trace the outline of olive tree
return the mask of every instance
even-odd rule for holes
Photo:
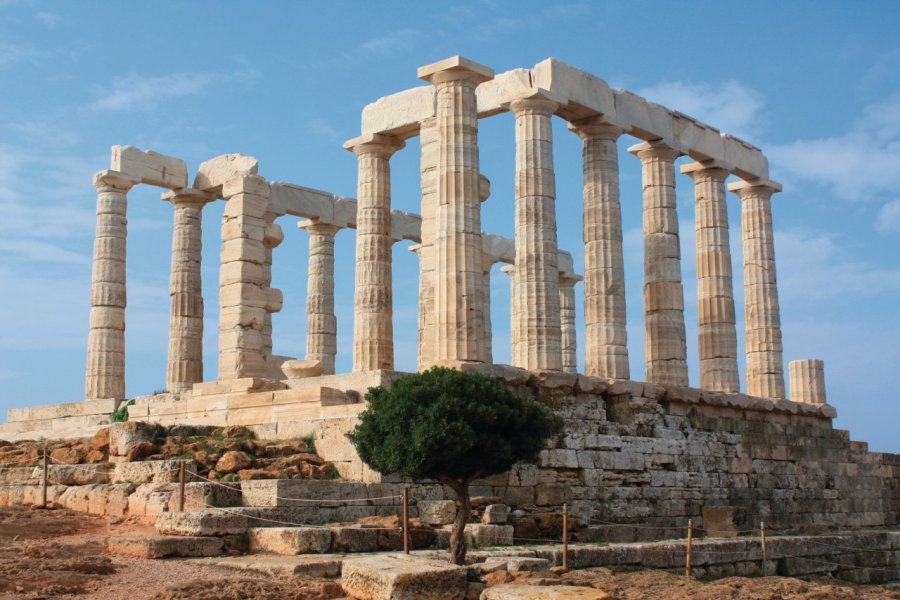
[[[360,422],[348,436],[363,461],[374,470],[383,474],[397,474],[414,480],[435,479],[455,491],[457,512],[451,536],[451,561],[462,565],[467,552],[464,531],[471,512],[469,485],[474,479],[504,472],[518,462],[534,462],[550,437],[561,429],[561,420],[535,399],[515,394],[495,379],[481,374],[436,367],[422,373],[403,376],[393,382],[390,388],[373,387],[366,394],[367,408],[360,416]]]

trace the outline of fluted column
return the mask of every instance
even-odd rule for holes
[[[475,90],[477,84],[494,77],[491,69],[460,57],[454,57],[419,69],[418,75],[435,86],[435,115],[438,135],[433,256],[434,272],[434,316],[435,320],[433,364],[453,364],[466,361],[479,361],[482,356],[483,308],[482,241],[479,193],[478,119]]]
[[[510,263],[501,267],[500,271],[507,275],[510,281],[510,350],[511,356],[510,361],[513,365],[518,362],[521,351],[516,329],[513,325],[517,321],[518,315],[518,295],[516,289],[515,266]]]
[[[728,392],[740,392],[740,385],[737,362],[737,342],[725,181],[729,174],[729,169],[713,161],[701,163],[693,163],[682,167],[681,172],[690,175],[695,185],[696,271],[698,291],[698,344],[700,364],[700,388]]]
[[[340,228],[334,225],[305,220],[297,225],[309,233],[308,279],[306,308],[307,322],[306,360],[319,360],[326,374],[334,374],[337,349],[337,326],[335,313],[334,284],[334,250],[335,236]]]
[[[583,279],[579,276],[569,273],[559,273],[559,294],[561,329],[561,359],[563,372],[577,373],[577,341],[575,322],[576,318],[575,301],[575,292],[574,287],[577,282]]]
[[[437,189],[437,176],[439,139],[437,121],[434,117],[420,123],[419,141],[421,154],[420,161],[421,191],[421,243],[411,248],[419,258],[418,333],[418,368],[422,370],[432,363],[435,345],[434,280],[435,267],[434,258],[435,220]]]
[[[742,202],[742,226],[743,248],[747,374],[747,393],[754,396],[779,399],[785,397],[781,333],[771,208],[771,197],[773,193],[781,190],[781,184],[769,181],[754,181],[732,183],[728,189],[738,194]]]
[[[510,107],[516,118],[515,252],[517,265],[514,272],[516,293],[520,295],[517,317],[513,324],[521,347],[516,366],[532,370],[558,370],[562,368],[557,235],[555,209],[555,184],[552,149],[552,116],[559,104],[547,93],[539,89],[531,97],[513,100]]]
[[[394,367],[392,316],[392,263],[390,158],[394,152],[404,147],[404,142],[397,138],[371,133],[348,141],[344,146],[358,157],[357,228],[354,312],[353,372],[390,369]]]
[[[572,123],[569,127],[583,139],[583,230],[584,250],[585,370],[586,374],[617,379],[628,379],[630,375],[627,345],[625,283],[623,256],[622,220],[619,192],[618,157],[617,140],[623,130],[598,118]]]
[[[266,212],[266,228],[263,243],[265,250],[264,275],[263,286],[271,288],[272,280],[273,250],[283,242],[285,236],[282,229],[275,221],[277,214]],[[282,306],[279,304],[267,306],[262,332],[263,338],[263,357],[266,362],[268,374],[273,351],[273,324],[272,314],[281,310]]]
[[[688,385],[684,312],[684,301],[681,273],[680,245],[676,204],[674,161],[680,153],[660,142],[641,143],[628,149],[642,161],[643,183],[644,284],[646,380],[653,383],[683,385]]]
[[[202,255],[202,210],[204,205],[215,199],[212,195],[193,189],[186,188],[163,194],[162,198],[174,206],[174,220],[171,268],[169,292],[171,301],[168,354],[166,379],[168,392],[175,393],[190,390],[194,383],[203,382],[203,330],[204,306],[201,271]]]
[[[793,360],[789,364],[789,380],[790,400],[797,402],[802,402],[816,404],[827,404],[825,385],[824,368],[824,361],[815,359]]]
[[[492,343],[491,302],[491,272],[494,262],[494,258],[484,253],[482,264],[482,286],[483,300],[482,298],[483,308],[482,331],[481,336],[483,341],[481,354],[479,358],[482,362],[489,363],[493,363]]]
[[[90,323],[88,339],[85,396],[87,400],[112,398],[121,399],[125,397],[125,345],[127,193],[138,181],[116,171],[101,171],[94,176],[94,184],[98,193],[96,234],[94,246],[92,277]]]

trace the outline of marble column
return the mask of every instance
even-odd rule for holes
[[[513,100],[510,107],[515,116],[516,137],[515,231],[516,291],[520,296],[517,317],[513,324],[522,348],[515,366],[533,370],[561,370],[561,331],[559,297],[558,253],[555,208],[555,185],[552,150],[552,116],[559,104],[547,93],[539,89],[530,97]]]
[[[621,210],[619,192],[618,157],[617,140],[623,130],[596,117],[570,124],[570,128],[583,139],[583,238],[585,246],[584,260],[585,360],[585,374],[617,379],[629,379],[630,375],[627,344],[625,284]]]
[[[357,228],[354,306],[353,371],[390,370],[394,368],[392,314],[392,261],[390,156],[405,145],[399,138],[372,133],[348,141],[344,146],[358,157]]]
[[[729,184],[729,190],[735,192],[742,201],[742,224],[745,312],[745,344],[747,364],[747,393],[753,396],[780,399],[785,397],[781,333],[771,208],[771,195],[781,190],[781,184],[769,181],[742,182]]]
[[[823,360],[805,359],[792,361],[789,364],[789,378],[790,400],[797,402],[803,402],[815,404],[827,404],[825,387],[824,364]]]
[[[482,284],[481,288],[483,295],[483,310],[482,329],[481,336],[483,341],[482,346],[482,351],[479,357],[480,361],[488,364],[493,363],[492,344],[491,302],[491,273],[494,262],[494,258],[484,253],[482,264]]]
[[[114,171],[101,171],[94,176],[94,184],[98,193],[96,234],[94,246],[92,277],[90,323],[88,338],[85,398],[89,400],[113,398],[118,399],[125,398],[125,344],[127,193],[138,181],[122,173]]]
[[[305,229],[309,234],[308,278],[306,307],[307,323],[306,360],[319,360],[326,374],[334,374],[337,348],[337,326],[335,313],[334,282],[334,250],[335,236],[340,228],[334,225],[309,221],[299,223],[299,227]]]
[[[167,370],[166,376],[167,390],[171,393],[178,393],[190,390],[194,383],[203,382],[203,352],[204,306],[201,271],[202,257],[202,209],[205,204],[216,199],[211,195],[189,187],[163,194],[162,198],[174,206],[174,220],[170,282],[169,292],[171,300]]]
[[[559,273],[559,294],[561,329],[561,359],[563,372],[577,373],[577,341],[575,322],[576,318],[575,301],[575,292],[574,287],[577,282],[583,279],[579,276],[569,273]]]
[[[500,268],[500,271],[507,275],[510,281],[510,349],[511,355],[510,362],[514,365],[518,362],[521,351],[519,340],[517,336],[517,331],[513,325],[516,321],[518,317],[518,300],[519,296],[516,289],[515,266],[511,264],[506,264]]]
[[[698,292],[698,344],[700,364],[700,388],[726,392],[740,392],[740,386],[737,361],[737,341],[725,182],[730,172],[728,167],[714,161],[684,165],[680,172],[687,174],[693,179],[695,186],[696,270]]]
[[[274,222],[278,215],[267,212],[266,217],[267,224],[263,241],[265,251],[264,274],[263,286],[270,288],[272,283],[273,250],[284,241],[284,234],[282,228]],[[281,310],[281,304],[267,306],[262,332],[263,336],[263,358],[267,365],[267,375],[283,376],[279,365],[272,365],[273,341],[273,321],[272,314]]]
[[[479,83],[494,78],[491,69],[460,57],[451,58],[419,68],[418,75],[435,86],[435,116],[438,131],[433,259],[434,269],[434,305],[435,319],[433,364],[452,365],[468,361],[478,362],[482,354],[483,311],[482,242],[479,190],[478,120],[475,89]]]
[[[423,370],[432,363],[435,345],[434,280],[435,266],[434,262],[435,216],[436,208],[438,153],[439,146],[438,123],[434,117],[420,123],[419,139],[421,152],[420,163],[421,189],[421,242],[410,249],[419,257],[418,334],[418,369]]]
[[[681,278],[680,244],[676,206],[674,161],[680,153],[660,142],[641,143],[628,149],[642,161],[643,183],[644,285],[646,381],[663,384],[688,385],[684,312],[684,299]]]
[[[221,232],[222,242],[220,276],[219,369],[218,380],[225,380],[266,376],[268,371],[265,353],[265,328],[267,315],[281,308],[283,301],[281,291],[270,287],[271,275],[267,265],[270,259],[267,250],[268,211],[270,188],[265,179],[255,175],[249,175],[226,182],[223,187],[222,195],[227,201],[224,212]]]

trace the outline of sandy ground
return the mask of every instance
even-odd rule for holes
[[[16,508],[0,510],[0,599],[80,598],[143,600],[235,600],[249,598],[265,600],[287,600],[341,598],[342,594],[339,583],[325,579],[288,579],[177,560],[151,560],[123,558],[106,553],[105,538],[110,535],[131,535],[152,532],[147,526],[125,522],[113,525],[103,518],[66,511]],[[806,580],[779,577],[757,578],[730,578],[707,582],[690,581],[680,576],[658,571],[615,572],[600,567],[555,576],[549,573],[535,574],[516,580],[532,583],[589,585],[603,590],[616,600],[672,599],[677,600],[803,600],[900,599],[897,586],[862,586],[822,579]]]

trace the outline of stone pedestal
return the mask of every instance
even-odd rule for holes
[[[577,275],[566,273],[559,273],[559,291],[561,334],[561,362],[563,372],[577,373],[577,348],[575,294],[574,285],[583,278]]]
[[[318,360],[326,375],[335,373],[335,362],[337,350],[337,328],[334,302],[334,251],[335,235],[340,230],[338,226],[310,221],[300,222],[299,227],[306,230],[309,236],[308,279],[306,308],[307,316],[306,360]]]
[[[389,161],[394,152],[404,147],[404,142],[397,138],[377,134],[362,136],[346,142],[344,146],[358,157],[357,228],[354,315],[353,372],[393,369],[392,288],[391,188]]]
[[[171,301],[168,355],[166,379],[167,389],[170,393],[179,393],[191,389],[194,383],[203,382],[203,330],[204,306],[201,271],[202,255],[202,209],[205,204],[215,199],[212,195],[189,188],[163,194],[162,198],[174,206],[174,219],[170,284],[169,290]]]
[[[782,188],[777,182],[755,180],[750,182],[737,182],[729,185],[729,190],[735,192],[742,200],[742,222],[746,339],[745,343],[747,359],[747,394],[776,399],[785,397],[781,334],[771,208],[771,196]]]
[[[264,329],[267,315],[280,309],[282,302],[281,292],[269,287],[271,276],[267,264],[270,259],[267,249],[268,212],[270,189],[268,184],[262,177],[252,175],[232,180],[224,184],[222,195],[227,201],[223,217],[220,277],[219,380],[266,376],[268,370],[265,355]]]
[[[789,362],[789,378],[790,400],[797,402],[802,402],[814,404],[827,404],[826,396],[824,370],[824,364],[823,360],[808,359]]]
[[[114,171],[101,171],[94,176],[94,185],[98,192],[96,236],[94,245],[91,294],[90,328],[88,338],[85,399],[92,400],[112,398],[119,399],[125,398],[125,345],[127,193],[138,181],[122,173]]]
[[[619,189],[617,140],[623,130],[596,118],[574,123],[569,127],[583,139],[583,238],[585,246],[584,262],[585,358],[585,374],[627,380],[630,376],[627,345],[625,285],[622,245],[622,224]]]
[[[482,245],[479,191],[478,117],[475,90],[476,85],[493,77],[491,69],[460,57],[453,57],[418,69],[419,76],[435,86],[435,118],[437,125],[437,159],[433,249],[434,281],[434,352],[431,363],[448,364],[480,360],[484,312],[482,302]]]
[[[514,272],[516,293],[520,295],[518,312],[512,324],[521,348],[516,354],[515,366],[533,370],[561,370],[561,334],[559,296],[559,278],[555,207],[555,185],[552,150],[552,116],[559,104],[547,93],[539,89],[531,97],[513,100],[510,107],[516,118],[516,186],[515,234],[516,268]]]
[[[740,385],[737,362],[737,342],[725,183],[730,171],[721,165],[711,161],[686,165],[681,168],[681,172],[689,175],[695,183],[696,270],[698,290],[698,344],[700,363],[700,388],[728,392],[740,392]]]
[[[643,168],[643,222],[644,244],[644,309],[645,315],[646,381],[663,384],[688,385],[684,315],[684,299],[681,278],[680,244],[676,206],[674,161],[680,153],[660,142],[650,142],[634,146],[628,149],[641,160]]]

